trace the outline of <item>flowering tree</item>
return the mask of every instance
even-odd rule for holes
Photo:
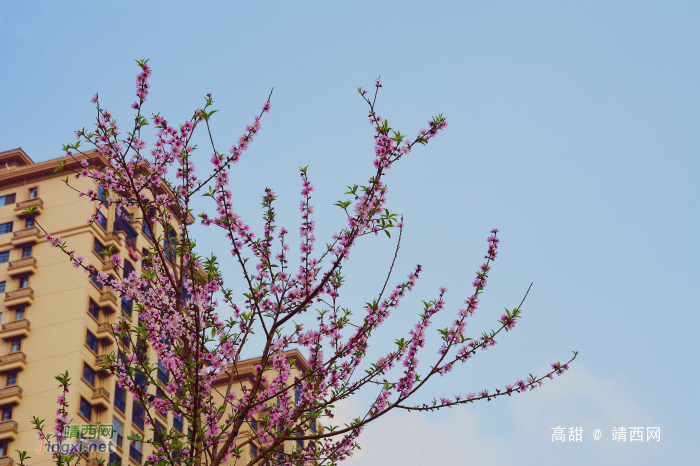
[[[365,185],[349,187],[348,199],[335,203],[347,214],[347,224],[338,229],[327,245],[317,249],[312,200],[313,187],[305,167],[301,169],[300,241],[275,224],[275,193],[267,188],[262,198],[264,229],[258,236],[234,210],[228,174],[260,130],[262,116],[270,110],[270,97],[227,155],[217,150],[210,129],[212,97],[185,122],[174,126],[158,114],[150,119],[157,128],[155,147],[148,152],[140,131],[150,123],[141,112],[148,94],[151,69],[144,59],[139,64],[133,129],[124,138],[114,117],[100,106],[97,94],[92,100],[97,110],[96,129],[76,131],[78,142],[63,146],[69,158],[60,160],[57,170],[72,170],[74,178],[90,178],[100,189],[78,190],[78,195],[135,211],[144,219],[144,233],[157,240],[142,260],[141,274],[126,269],[122,279],[97,270],[57,237],[46,236],[53,246],[61,249],[76,268],[80,268],[123,297],[132,300],[139,314],[139,325],[132,325],[123,314],[113,329],[115,340],[131,339],[132,354],[111,353],[105,366],[145,409],[146,425],[153,425],[153,412],[166,410],[184,417],[191,428],[186,436],[175,430],[159,433],[156,440],[134,437],[155,447],[145,464],[217,465],[240,456],[247,443],[256,442],[262,446],[249,464],[334,464],[350,456],[364,427],[393,409],[433,410],[531,390],[568,369],[568,363],[553,363],[551,372],[540,377],[531,374],[501,389],[479,391],[418,405],[411,400],[429,379],[449,373],[454,366],[495,345],[498,334],[512,330],[521,316],[520,305],[502,315],[496,328],[473,339],[465,336],[466,321],[476,310],[499,246],[498,229],[491,230],[483,264],[477,269],[472,293],[457,312],[451,325],[436,332],[442,343],[427,373],[418,375],[418,354],[424,346],[433,315],[445,311],[444,287],[424,306],[407,338],[397,339],[395,348],[375,361],[366,361],[371,336],[413,287],[422,272],[420,264],[405,279],[389,285],[401,240],[404,222],[386,208],[387,187],[384,179],[391,166],[419,145],[425,145],[448,125],[442,114],[432,119],[412,140],[394,130],[374,110],[381,81],[376,79],[373,95],[358,87],[358,92],[369,108],[369,121],[375,132],[374,170]],[[380,293],[367,304],[358,319],[340,305],[344,263],[361,238],[382,232],[389,236],[391,228],[397,229],[396,250]],[[195,220],[190,205],[195,196],[211,197],[213,212],[198,214],[203,225],[220,228],[230,244],[231,258],[238,263],[247,287],[240,298],[228,288],[214,258],[199,257],[190,229]],[[344,427],[327,425],[333,416],[333,405],[367,388],[380,389],[367,411]],[[249,353],[262,355],[252,386],[241,385],[233,375],[254,329],[264,334],[264,344]],[[208,175],[197,175],[191,138],[198,127],[206,130],[213,148]],[[41,436],[61,442],[68,419],[65,397],[70,381],[67,373],[57,377],[63,389],[54,434],[46,433],[42,420],[34,419]],[[147,342],[170,375],[162,397],[155,397],[149,387],[160,383],[156,380],[157,364],[150,363],[143,350]],[[308,369],[292,381],[290,374],[292,364],[284,351],[301,346],[308,356]],[[80,150],[80,142],[91,143],[107,163],[96,165]],[[225,322],[218,317],[216,296],[222,296],[234,316]],[[313,329],[293,321],[305,312],[316,312],[318,324]],[[214,401],[213,380],[227,377],[221,403]],[[308,441],[281,456],[278,448],[291,439]],[[288,251],[296,242],[300,255],[298,267],[291,265]],[[243,442],[237,436],[253,420],[260,423]],[[58,464],[80,460],[75,456],[56,454]],[[320,418],[327,427],[314,432],[308,427]],[[105,252],[117,265],[123,266],[120,256],[109,250]],[[89,223],[101,220],[98,213],[88,218]]]

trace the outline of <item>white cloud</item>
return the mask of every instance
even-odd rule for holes
[[[413,466],[434,464],[447,465],[478,464],[501,465],[524,464],[552,465],[629,464],[667,464],[670,458],[686,463],[697,456],[697,450],[692,451],[690,446],[680,446],[668,434],[668,426],[659,425],[645,408],[634,403],[625,395],[624,390],[615,380],[601,378],[577,364],[575,369],[531,392],[491,402],[483,409],[475,409],[476,405],[454,408],[439,417],[429,413],[411,412],[392,412],[366,428],[360,440],[362,450],[342,464],[368,466],[391,465]],[[618,443],[611,440],[613,426],[661,426],[661,442],[639,443]],[[583,441],[579,443],[566,442],[551,443],[551,427],[583,427]],[[340,424],[362,413],[359,401],[352,399],[337,406],[336,424]],[[478,417],[491,410],[505,412],[506,425],[494,428],[492,420]],[[597,441],[592,438],[594,429],[602,430],[602,438]]]

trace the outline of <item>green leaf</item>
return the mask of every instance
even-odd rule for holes
[[[55,170],[54,168],[54,173],[56,173],[62,171],[65,167],[66,161],[64,160],[57,160],[58,164],[58,166]]]

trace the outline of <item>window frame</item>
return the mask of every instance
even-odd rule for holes
[[[12,353],[21,351],[22,343],[22,338],[20,337],[16,337],[18,338],[15,338],[10,341],[11,347],[11,351]]]
[[[80,396],[79,406],[78,413],[84,418],[90,422],[92,422],[92,414],[93,408],[92,404],[88,401],[82,396]],[[83,408],[87,406],[88,408],[89,406],[89,415],[87,415],[83,412]]]
[[[8,194],[1,196],[0,197],[0,207],[6,206],[9,205],[16,203],[16,193],[10,193],[12,194]]]
[[[98,322],[99,322],[100,312],[101,314],[101,309],[100,307],[93,299],[89,298],[88,307],[87,313],[92,317]],[[95,309],[96,309],[96,314],[98,315],[93,314],[91,310],[91,307]]]
[[[28,275],[25,275],[18,277],[18,281],[19,285],[18,289],[29,288],[29,277]],[[24,283],[24,287],[23,285]]]
[[[9,233],[13,231],[13,221],[12,221],[0,224],[0,235],[3,234]]]
[[[123,444],[124,436],[123,438],[124,426],[125,422],[121,421],[117,416],[113,416],[113,431],[116,436],[116,444],[119,448],[123,448]],[[115,422],[119,424],[122,427],[119,429],[117,429]]]
[[[141,405],[135,402],[132,408],[132,425],[138,428],[142,432],[144,431],[146,415],[145,408]]]
[[[83,361],[83,370],[81,375],[81,379],[87,383],[94,389],[96,385],[97,375],[97,371],[93,368],[85,361]],[[86,370],[87,370],[89,377],[93,379],[91,382],[86,376]]]
[[[99,340],[90,330],[86,328],[86,331],[85,344],[95,355],[99,355]],[[88,343],[88,339],[90,335],[94,339],[97,349],[95,349]]]
[[[143,452],[143,446],[141,441],[131,440],[129,447],[129,455],[131,459],[135,460],[138,464],[142,464]],[[131,455],[136,451],[136,456]],[[131,435],[136,435],[135,433]]]
[[[123,461],[121,457],[118,453],[114,451],[110,451],[109,458],[107,464],[110,465],[117,466],[121,466]],[[113,461],[113,457],[116,457],[118,460],[118,462]]]
[[[184,427],[184,420],[182,414],[181,414],[177,416],[173,416],[173,426],[179,433],[183,433]]]
[[[127,399],[126,395],[127,391],[125,388],[120,387],[117,380],[115,383],[115,392],[114,405],[115,409],[117,409],[125,415],[126,415],[126,403]],[[117,401],[122,402],[117,404]]]

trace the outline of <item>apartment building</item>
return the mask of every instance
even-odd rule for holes
[[[259,357],[240,361],[231,373],[235,374],[233,380],[233,387],[238,394],[242,394],[242,387],[249,389],[254,385],[255,366],[261,362]],[[309,369],[308,363],[304,357],[298,350],[294,349],[286,352],[287,359],[295,363],[291,366],[289,384]],[[241,444],[249,438],[252,431],[256,431],[261,424],[261,418],[268,412],[265,408],[255,419],[248,423],[244,423],[237,438],[237,444]],[[221,404],[226,392],[230,378],[223,373],[212,383],[212,390],[217,401]],[[275,455],[278,459],[282,460],[285,454],[289,454],[299,447],[303,448],[308,446],[308,442],[300,439],[293,439],[285,442],[283,446],[279,446]],[[242,462],[236,464],[247,464],[251,458],[257,457],[264,445],[255,440],[243,448]],[[322,425],[313,420],[303,430],[297,431],[300,435],[324,431]],[[298,404],[300,400],[300,391],[294,391],[294,403]],[[278,374],[274,371],[266,372],[269,381]],[[229,461],[229,464],[234,464],[234,461]]]
[[[125,270],[140,271],[140,258],[153,242],[138,213],[103,202],[88,202],[63,182],[69,171],[54,173],[57,161],[34,163],[22,148],[0,152],[0,414],[0,466],[12,465],[17,459],[16,450],[30,452],[29,464],[53,463],[48,445],[42,445],[31,423],[33,415],[46,420],[47,432],[52,433],[60,388],[54,376],[67,370],[73,382],[67,399],[73,432],[83,438],[104,437],[101,427],[111,427],[112,440],[102,450],[89,452],[85,458],[99,458],[118,464],[139,466],[150,452],[150,446],[127,440],[128,435],[140,433],[152,438],[151,428],[146,424],[143,407],[135,406],[130,393],[117,387],[115,378],[99,368],[107,354],[117,350],[129,351],[124,342],[113,341],[111,326],[122,313],[136,322],[137,317],[130,301],[119,297],[70,264],[63,252],[50,246],[41,228],[61,238],[99,270],[119,276],[124,272],[99,253],[112,245],[123,260]],[[181,417],[157,413],[156,429],[175,429],[184,433],[187,426]],[[79,162],[86,158],[93,166],[108,162],[95,152],[66,159],[66,169],[80,170]],[[257,359],[250,359],[238,365],[238,382],[249,385]],[[288,353],[296,360],[291,378],[307,369],[305,358],[296,350]],[[90,179],[71,177],[71,184],[83,192],[96,187]],[[260,444],[254,443],[245,449],[245,460],[257,454]],[[286,443],[281,455],[304,443],[300,440]],[[99,211],[103,219],[88,226],[86,219]],[[38,208],[31,217],[21,213],[30,205]],[[170,375],[162,368],[157,378],[166,383]],[[241,439],[246,438],[255,421],[241,431]],[[100,197],[105,200],[105,194],[100,186]],[[309,429],[316,431],[314,422]]]
[[[131,433],[150,434],[142,407],[135,406],[129,393],[117,386],[114,377],[99,369],[106,355],[117,349],[129,350],[112,338],[111,326],[122,313],[133,319],[132,303],[101,287],[99,283],[72,266],[63,252],[50,246],[41,228],[64,240],[90,263],[109,274],[120,275],[124,272],[99,253],[112,245],[123,260],[125,269],[139,271],[142,251],[152,246],[152,239],[135,215],[122,207],[115,208],[106,202],[88,202],[62,181],[71,171],[55,173],[56,160],[34,163],[21,148],[0,153],[0,326],[0,413],[0,464],[11,464],[18,459],[15,450],[27,450],[32,457],[30,464],[52,463],[51,454],[42,446],[30,421],[35,416],[45,419],[48,433],[52,433],[57,406],[56,399],[61,393],[54,375],[67,370],[73,382],[67,400],[74,430],[80,429],[83,438],[97,435],[94,425],[113,426],[112,448],[107,451],[88,453],[89,458],[100,457],[119,464],[141,464],[148,452],[146,446],[126,440]],[[159,427],[184,429],[183,420],[169,415],[160,415]],[[96,188],[90,179],[71,177],[71,184],[82,191]],[[93,153],[76,159],[88,158],[91,164],[105,164],[106,160]],[[103,219],[88,226],[86,220],[99,210]],[[77,161],[68,158],[66,168],[79,170]],[[38,207],[33,216],[23,215],[22,211],[31,206]],[[167,381],[170,374],[163,370],[158,373],[159,380]],[[101,187],[100,197],[107,199]]]

